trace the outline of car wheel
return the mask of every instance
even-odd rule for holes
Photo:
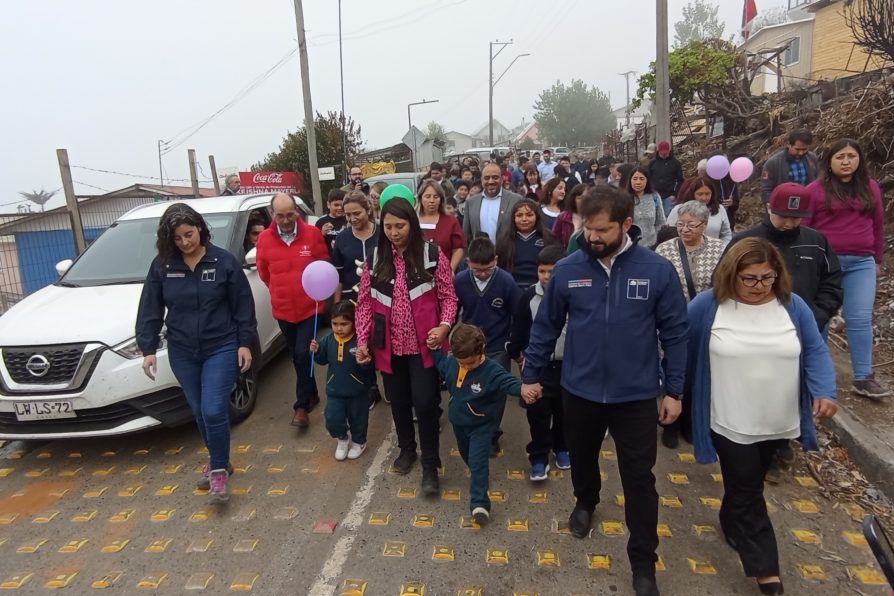
[[[237,424],[245,420],[252,413],[257,401],[258,383],[260,364],[260,356],[259,351],[256,346],[252,351],[252,366],[246,373],[240,373],[230,395],[230,418],[232,424]]]

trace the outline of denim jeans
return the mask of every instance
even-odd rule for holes
[[[210,455],[210,465],[212,470],[227,469],[229,462],[230,438],[230,395],[238,376],[237,346],[235,342],[214,349],[206,354],[200,354],[169,344],[168,350],[171,368],[183,391],[196,420],[199,431]]]
[[[666,218],[674,206],[674,201],[675,197],[672,195],[662,198],[662,204]]]
[[[843,311],[851,357],[854,380],[866,379],[872,374],[873,348],[873,337],[872,320],[876,289],[876,265],[873,257],[865,256],[839,255],[839,259],[843,273],[842,285],[844,294]]]

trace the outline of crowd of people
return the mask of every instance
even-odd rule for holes
[[[852,360],[854,393],[876,401],[890,394],[872,375],[872,312],[876,275],[884,255],[882,193],[868,174],[860,144],[846,138],[831,144],[818,159],[810,150],[810,133],[795,131],[784,149],[765,163],[761,184],[767,215],[760,224],[734,234],[738,192],[729,181],[710,179],[701,168],[688,178],[666,140],[649,147],[642,163],[619,164],[609,156],[596,160],[552,156],[548,150],[514,161],[497,155],[484,165],[470,157],[447,168],[434,162],[419,187],[364,185],[360,168],[352,168],[348,187],[329,192],[326,215],[313,225],[303,222],[292,197],[279,193],[271,201],[272,225],[262,230],[249,227],[260,276],[270,289],[271,303],[293,359],[296,379],[293,425],[306,428],[319,397],[310,359],[327,368],[324,418],[339,460],[359,458],[366,450],[369,413],[380,399],[378,372],[395,426],[399,451],[391,469],[407,475],[420,458],[422,494],[438,495],[442,391],[449,393],[448,415],[461,457],[470,469],[470,513],[482,526],[490,519],[489,458],[499,453],[507,395],[519,396],[529,425],[530,481],[547,482],[551,465],[570,472],[576,502],[567,522],[574,537],[587,537],[600,496],[599,452],[605,436],[614,439],[623,490],[634,589],[638,595],[659,594],[655,579],[658,503],[654,474],[660,424],[662,444],[676,449],[682,434],[700,463],[720,462],[725,490],[719,520],[726,540],[764,594],[782,593],[776,542],[763,495],[764,481],[793,460],[792,441],[815,450],[814,418],[836,414],[836,375],[824,337],[831,319],[843,308]],[[146,372],[153,375],[163,322],[172,369],[183,387],[210,455],[202,482],[216,502],[228,499],[229,427],[226,418],[227,394],[239,372],[249,368],[256,334],[251,293],[235,257],[212,245],[203,217],[181,203],[167,209],[158,228],[158,252],[145,284],[136,327]],[[301,272],[318,259],[332,261],[341,281],[330,308],[331,333],[316,338],[313,321],[327,309],[302,291]]]

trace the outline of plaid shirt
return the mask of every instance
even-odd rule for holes
[[[808,177],[808,168],[806,159],[795,160],[793,159],[789,159],[789,180],[804,186],[809,182]]]

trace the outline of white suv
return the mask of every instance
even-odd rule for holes
[[[117,435],[159,426],[173,426],[189,421],[193,416],[169,367],[164,341],[158,352],[158,369],[155,382],[146,377],[141,369],[142,357],[134,337],[136,314],[144,280],[154,256],[157,224],[169,201],[145,205],[128,212],[103,233],[76,261],[65,260],[56,266],[62,278],[21,301],[0,318],[0,439],[49,439]],[[259,341],[255,347],[252,369],[238,378],[231,395],[231,418],[235,423],[250,415],[256,402],[259,369],[283,348],[282,334],[272,315],[268,290],[253,267],[254,255],[246,235],[249,220],[271,224],[269,205],[272,195],[239,195],[184,201],[203,215],[212,231],[212,241],[243,259],[250,250],[245,266],[256,306]],[[312,219],[305,203],[297,200],[306,219]]]

